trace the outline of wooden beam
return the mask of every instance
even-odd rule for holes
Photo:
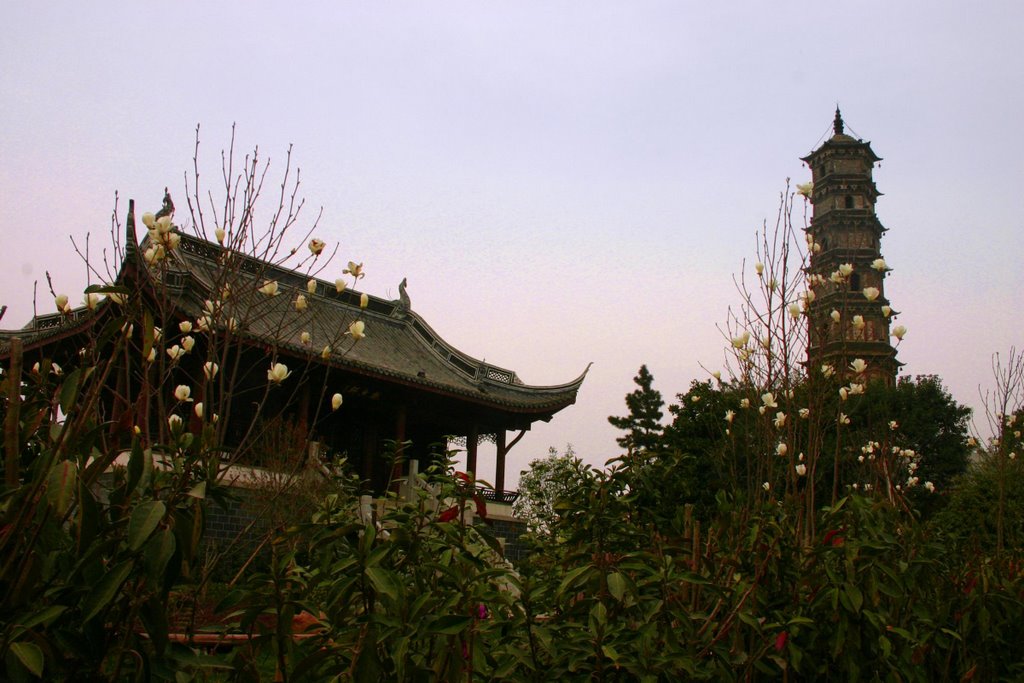
[[[506,456],[508,449],[506,446],[506,433],[503,428],[496,431],[496,445],[497,451],[495,469],[494,486],[496,491],[504,491],[505,479]]]

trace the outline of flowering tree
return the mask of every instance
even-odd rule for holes
[[[314,234],[319,218],[303,227],[298,177],[286,160],[277,204],[266,227],[256,227],[256,209],[269,168],[254,151],[236,171],[233,146],[223,157],[223,203],[215,205],[211,194],[200,191],[198,160],[193,178],[186,181],[190,220],[179,225],[169,192],[160,210],[140,216],[147,233],[141,245],[134,243],[135,213],[131,203],[124,228],[114,210],[112,261],[87,262],[91,282],[84,290],[82,310],[73,309],[68,295],[50,291],[67,340],[51,358],[13,338],[3,352],[4,486],[0,516],[0,649],[11,677],[72,675],[117,680],[154,669],[186,669],[196,664],[169,645],[169,595],[172,590],[200,591],[211,571],[201,551],[208,502],[224,502],[230,494],[222,479],[232,465],[256,457],[269,421],[259,418],[286,413],[312,394],[299,435],[302,453],[315,433],[320,415],[338,407],[343,399],[323,381],[310,391],[311,365],[354,344],[367,332],[361,319],[316,339],[317,276],[329,266],[331,253]],[[211,270],[196,274],[209,296],[191,308],[183,304],[181,251],[188,233],[206,238],[218,256]],[[263,277],[268,264],[284,265],[308,276],[308,285],[293,288]],[[276,340],[302,339],[309,364],[288,368]],[[363,277],[362,265],[351,262],[335,285],[339,290]],[[265,333],[263,349],[252,346],[259,329]]]

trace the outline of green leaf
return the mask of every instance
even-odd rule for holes
[[[472,621],[472,618],[467,616],[448,615],[439,617],[430,625],[429,630],[432,633],[447,635],[455,635],[468,628]]]
[[[159,532],[146,544],[144,552],[144,560],[148,577],[157,587],[161,586],[167,565],[174,553],[176,546],[174,532],[170,529],[164,529]]]
[[[146,501],[139,504],[132,512],[128,527],[128,543],[131,550],[137,550],[143,545],[163,518],[166,511],[166,505],[161,501]]]
[[[65,414],[69,414],[73,408],[77,399],[82,378],[82,370],[79,368],[68,374],[61,387],[59,401],[61,409]]]
[[[400,593],[400,586],[396,580],[393,572],[377,567],[368,567],[364,570],[366,575],[377,592],[390,598],[397,601]]]
[[[187,495],[199,499],[205,499],[206,493],[207,481],[201,481],[194,486],[188,491]]]
[[[576,585],[576,584],[584,574],[592,569],[591,565],[583,565],[585,566],[578,567],[565,575],[558,588],[558,594],[564,593],[567,589]]]
[[[75,463],[65,459],[53,467],[48,476],[46,495],[50,503],[55,509],[59,517],[63,517],[70,506],[77,488],[77,467]]]
[[[23,642],[11,643],[10,649],[24,666],[36,677],[42,677],[44,662],[44,657],[40,648],[33,643]]]
[[[95,616],[113,600],[121,586],[127,579],[133,568],[132,560],[127,560],[107,572],[100,580],[82,602],[83,622],[87,622]]]
[[[611,594],[617,601],[621,602],[625,594],[626,586],[626,580],[622,574],[618,572],[613,573],[608,575],[607,579],[608,589]]]

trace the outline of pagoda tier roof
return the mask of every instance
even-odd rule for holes
[[[231,251],[198,237],[182,234],[179,247],[170,253],[165,268],[149,268],[141,257],[149,238],[138,245],[130,228],[119,283],[155,291],[152,284],[162,280],[177,319],[194,321],[206,314],[207,301],[219,298],[213,295],[223,285],[224,255],[237,260],[231,280],[231,292],[213,326],[223,331],[233,316],[233,334],[252,344],[277,347],[279,357],[287,356],[302,362],[316,363],[384,382],[452,397],[475,405],[544,420],[574,402],[590,365],[576,378],[563,384],[548,386],[525,385],[514,371],[483,362],[457,349],[442,338],[408,303],[369,296],[366,309],[360,307],[361,293],[347,289],[337,293],[335,283],[316,279],[315,294],[306,290],[310,275]],[[0,331],[0,356],[6,355],[11,337],[20,336],[27,349],[42,346],[90,329],[112,304],[106,299],[93,311],[79,308],[66,315],[56,314],[36,317],[21,331]],[[344,333],[356,319],[365,322],[365,337],[356,342]],[[264,282],[277,280],[280,294],[269,297],[256,291]],[[299,293],[307,297],[308,309],[297,312],[294,301]],[[329,360],[321,359],[321,351],[328,343],[332,349]],[[311,344],[302,344],[302,332],[311,334]]]

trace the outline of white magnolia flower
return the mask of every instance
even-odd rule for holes
[[[184,349],[186,353],[191,351],[194,346],[196,340],[191,335],[187,335],[181,339],[181,345],[183,349]]]
[[[173,226],[171,220],[171,216],[166,215],[156,219],[154,226],[158,233],[166,235],[171,231]]]
[[[900,325],[893,328],[890,335],[901,341],[906,334],[907,330],[905,326]]]
[[[714,379],[718,381],[722,380],[721,379],[721,372],[719,371],[713,371],[711,374]]]
[[[778,286],[778,282],[776,278],[771,278],[768,283],[769,290],[774,291],[776,290]]]
[[[55,297],[55,304],[58,312],[66,314],[70,312],[71,310],[68,299],[68,296],[64,294],[60,294]]]
[[[880,293],[879,288],[871,287],[865,287],[862,291],[863,294],[868,301],[873,301],[879,297]]]
[[[217,363],[211,361],[207,361],[203,366],[203,370],[205,375],[207,379],[213,379],[219,371],[219,367]]]
[[[268,380],[274,383],[279,383],[286,379],[291,374],[286,365],[282,363],[276,363],[271,365],[267,374]]]
[[[897,421],[895,420],[891,420],[888,424],[890,430],[894,431],[898,429],[899,425]]]
[[[172,432],[180,430],[183,422],[181,417],[177,415],[171,415],[168,419],[168,424]]]
[[[224,229],[219,227],[215,229],[215,237],[218,242],[223,245],[226,233]]]
[[[821,249],[821,245],[819,243],[815,242],[812,246],[812,251],[815,253],[820,253]]]
[[[857,358],[852,361],[850,365],[850,369],[857,374],[861,374],[865,371],[867,367],[867,363],[863,359]]]
[[[883,272],[887,270],[887,266],[885,260],[882,258],[876,258],[872,263],[871,268],[875,269],[876,271]]]
[[[1010,460],[1014,460],[1016,458],[1016,454],[1015,452],[1011,452],[1007,455]]]
[[[806,419],[808,418],[810,413],[809,408],[804,407],[806,408],[800,408],[799,411],[799,415],[802,419]]]
[[[732,423],[735,417],[735,411],[734,411],[730,409],[726,411],[725,415],[725,419],[727,423]]]
[[[784,443],[779,443],[776,448],[776,451],[779,456],[785,456],[788,451],[788,446]]]
[[[231,317],[227,319],[226,327],[228,331],[235,331],[238,327],[238,321],[236,317]]]
[[[363,309],[367,308],[369,301],[368,295],[365,293],[360,294],[360,308]]]
[[[763,274],[764,269],[764,265],[762,262],[758,262],[756,263],[755,264],[755,270],[758,276],[764,275]]]
[[[934,492],[935,488],[934,484],[930,481],[926,481],[924,485],[925,489],[930,492]]]
[[[300,340],[303,345],[310,345],[311,341],[311,334],[307,331],[303,331],[300,336]]]
[[[977,442],[975,438],[970,436],[967,440],[967,445],[972,448],[977,446]]]
[[[697,403],[699,402],[701,398],[700,396],[695,394],[690,399],[692,403]]]
[[[339,278],[335,280],[336,293],[340,293],[346,289],[347,284],[345,280]]]
[[[762,483],[762,487],[765,491],[769,491],[770,489],[770,482],[766,481]]]
[[[321,353],[321,358],[325,360],[329,360],[331,355],[331,349],[330,345],[325,345]]]
[[[748,342],[750,337],[750,333],[748,331],[744,331],[741,335],[732,338],[731,343],[733,347],[738,349],[744,347]]]
[[[842,401],[847,401],[849,392],[846,386],[839,388],[838,393]]]
[[[799,463],[794,468],[797,474],[802,477],[806,475],[807,469],[805,463]]]
[[[767,408],[776,408],[777,406],[776,399],[773,393],[767,392],[761,396],[762,404]]]
[[[151,347],[148,355],[146,361],[151,363],[155,361],[156,357],[156,347]]]
[[[785,413],[780,411],[781,412],[777,412],[775,417],[774,422],[775,427],[780,429],[785,426],[787,417]]]
[[[835,370],[833,366],[829,364],[823,364],[821,367],[821,372],[825,378],[829,378],[834,374]]]
[[[363,272],[363,263],[356,263],[349,260],[347,268],[343,270],[343,274],[350,274],[357,280],[365,276]]]
[[[178,385],[174,391],[174,396],[178,401],[187,402],[191,402],[190,393],[191,391],[189,386],[185,385]]]
[[[858,315],[853,316],[852,324],[855,329],[860,330],[865,327],[865,322],[862,315]]]
[[[359,341],[365,337],[365,323],[362,321],[355,321],[350,324],[348,331],[354,341]]]
[[[181,333],[186,334],[192,331],[192,323],[188,321],[184,321],[179,324],[179,329]]]
[[[838,270],[840,274],[844,277],[849,277],[852,273],[854,269],[853,265],[849,263],[840,265]]]
[[[836,323],[840,322],[841,318],[841,313],[837,310],[832,310],[830,314],[831,319]]]
[[[850,395],[860,395],[864,393],[864,384],[860,383],[851,383],[849,386],[849,391]]]
[[[96,293],[89,293],[84,295],[83,302],[88,310],[94,310],[100,301],[100,296]]]
[[[742,409],[746,409],[750,407],[750,400],[747,398],[743,398],[740,402],[740,406]]]
[[[840,413],[838,420],[838,423],[842,425],[850,425],[850,418],[844,413]]]
[[[179,233],[175,232],[171,232],[166,234],[164,242],[167,251],[172,251],[178,247],[181,241],[181,237]]]
[[[831,273],[829,277],[829,281],[835,284],[841,284],[844,282],[844,278],[841,272],[837,270]]]
[[[789,305],[788,309],[791,316],[794,320],[799,318],[801,314],[800,306],[795,302]]]
[[[257,291],[265,295],[270,296],[274,296],[278,294],[279,287],[277,281],[273,280],[274,281],[268,281],[261,287]]]
[[[310,251],[314,256],[318,256],[324,250],[325,244],[321,239],[313,238],[307,245]]]
[[[316,293],[317,283],[316,279],[312,278],[308,280],[306,288],[308,293],[312,295]]]
[[[881,308],[884,317],[889,318],[892,312],[892,311],[891,307],[887,305],[883,305]]]
[[[307,300],[305,295],[299,294],[294,302],[294,306],[296,310],[300,312],[306,310],[308,305]]]
[[[196,324],[197,329],[201,332],[208,332],[212,328],[213,324],[212,317],[208,315],[204,315],[197,319]]]
[[[204,407],[202,402],[197,402],[194,407],[194,411],[196,416],[200,419],[203,419]]]
[[[804,293],[804,299],[808,304],[813,302],[816,298],[816,294],[814,290],[810,289]]]
[[[332,404],[332,410],[338,410],[341,406],[343,402],[342,394],[336,392],[332,397],[331,406]]]
[[[165,351],[172,361],[178,360],[186,353],[185,350],[178,345],[174,345]]]
[[[155,218],[154,214],[150,212],[147,212],[142,215],[142,222],[146,228],[153,228],[155,224]]]
[[[800,182],[796,184],[797,193],[807,198],[811,198],[813,191],[813,181],[801,184]]]
[[[153,337],[154,343],[159,341],[162,336],[162,328],[154,326],[153,331]]]

